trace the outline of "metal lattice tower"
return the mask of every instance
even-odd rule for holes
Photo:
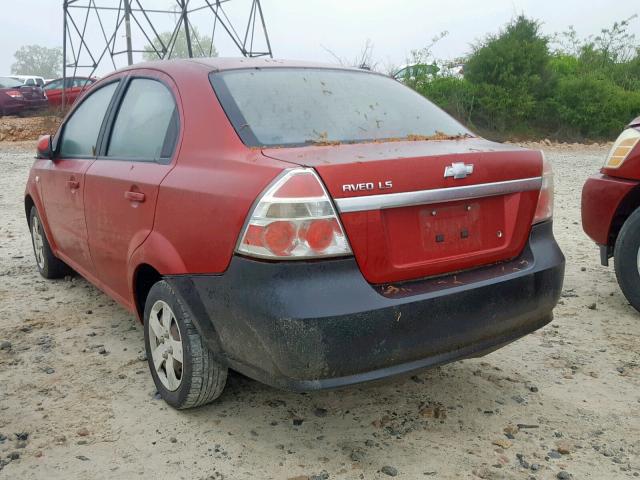
[[[64,19],[63,24],[63,75],[65,86],[69,68],[73,70],[72,78],[81,70],[92,77],[98,68],[106,62],[115,69],[122,65],[122,58],[126,57],[126,65],[134,64],[134,54],[145,53],[161,59],[170,59],[181,36],[186,39],[187,57],[211,56],[216,41],[225,41],[245,57],[273,56],[260,0],[63,0]],[[207,42],[202,42],[194,32],[194,17],[206,28]],[[245,8],[235,18],[229,14],[229,8]],[[164,7],[152,8],[151,3],[165,5]],[[168,40],[163,32],[171,32]]]

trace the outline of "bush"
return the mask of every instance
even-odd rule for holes
[[[584,76],[567,76],[559,80],[557,88],[553,95],[549,100],[547,112],[554,121],[553,129],[562,137],[581,138],[616,138],[626,124],[640,112],[640,91],[628,91],[608,79]]]
[[[627,32],[628,25],[635,17],[614,24],[612,28],[603,30],[599,36],[580,41],[572,29],[562,35],[569,40],[569,46],[550,53],[549,46],[550,40],[539,33],[539,22],[520,16],[510,23],[497,35],[491,35],[474,48],[465,65],[464,79],[433,76],[415,79],[411,86],[461,121],[491,137],[502,138],[510,136],[551,137],[568,140],[601,139],[614,139],[629,121],[640,114],[640,47],[635,45],[635,37]]]

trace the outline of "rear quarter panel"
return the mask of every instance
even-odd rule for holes
[[[203,66],[182,64],[182,69],[170,73],[178,86],[184,113],[183,138],[176,166],[163,181],[159,191],[153,232],[135,255],[135,262],[151,264],[163,274],[204,273],[223,273],[231,260],[238,237],[255,199],[288,164],[263,156],[259,149],[251,149],[244,146],[229,122],[216,97]]]

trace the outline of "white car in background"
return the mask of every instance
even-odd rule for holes
[[[408,80],[425,77],[431,80],[437,76],[444,76],[462,79],[464,75],[464,64],[456,64],[438,65],[435,63],[430,64],[418,63],[414,64],[406,64],[401,66],[396,73],[392,75],[393,78],[403,83]]]
[[[36,86],[43,87],[46,82],[44,78],[40,76],[20,75],[9,75],[9,77],[21,81],[24,85],[31,86]]]

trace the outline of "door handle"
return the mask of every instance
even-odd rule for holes
[[[68,180],[67,182],[67,186],[71,189],[73,190],[78,189],[80,185],[79,181],[73,180]]]
[[[123,194],[125,198],[131,201],[140,202],[144,202],[145,198],[145,194],[141,192],[127,191]]]

